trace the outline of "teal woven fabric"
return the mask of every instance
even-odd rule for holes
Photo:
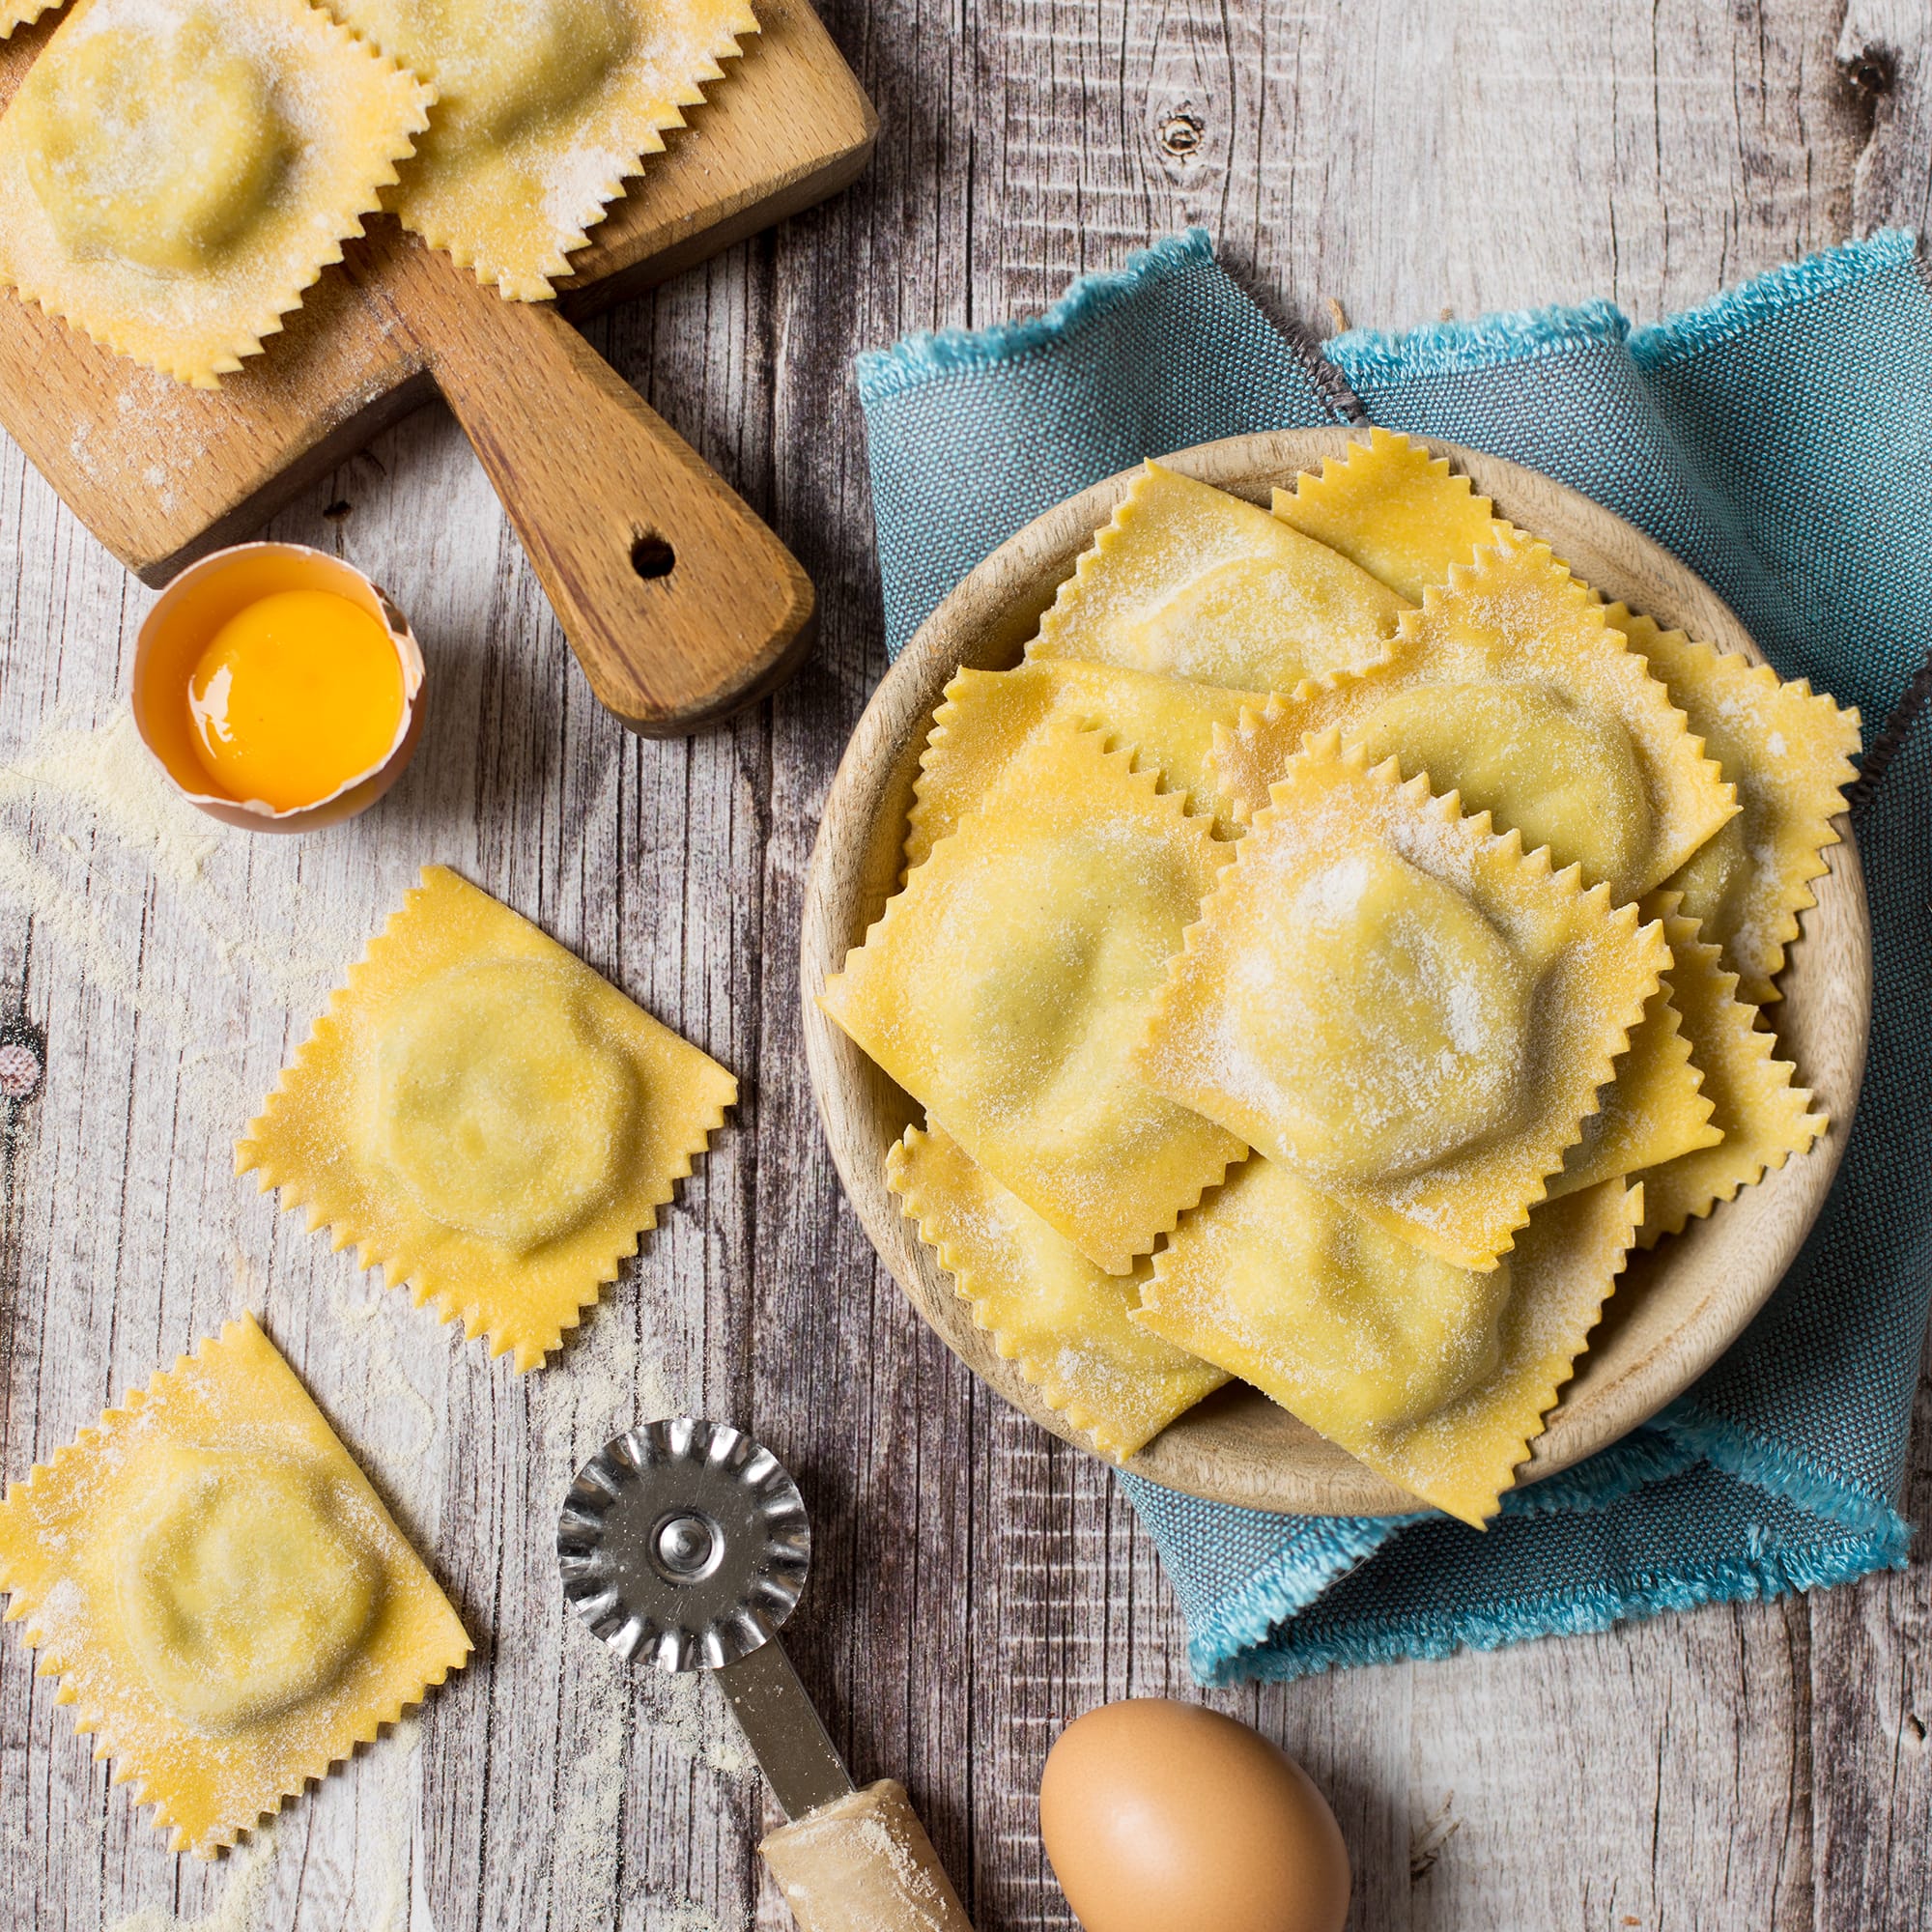
[[[1663,325],[1636,330],[1608,303],[1335,339],[1318,350],[1288,338],[1240,292],[1198,233],[1157,245],[1120,273],[1086,280],[1041,321],[972,335],[923,336],[861,359],[890,647],[895,650],[962,574],[1044,508],[1142,457],[1249,430],[1365,418],[1494,451],[1561,478],[1645,529],[1719,589],[1776,666],[1861,707],[1869,748],[1932,646],[1932,307],[1913,237],[1888,232],[1778,271]],[[1908,741],[1856,814],[1876,931],[1876,1010],[1863,1095],[1833,1197],[1790,1275],[1727,1356],[1656,1421],[1578,1469],[1515,1493],[1487,1533],[1430,1513],[1392,1520],[1286,1518],[1206,1504],[1138,1480],[1122,1481],[1160,1548],[1188,1618],[1195,1673],[1216,1683],[1604,1627],[1621,1618],[1839,1582],[1905,1560],[1909,1532],[1896,1508],[1932,1284],[1932,725]]]

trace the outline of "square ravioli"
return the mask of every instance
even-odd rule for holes
[[[1804,1151],[1830,1125],[1827,1115],[1811,1112],[1811,1093],[1796,1086],[1794,1065],[1774,1057],[1776,1037],[1759,1027],[1756,1009],[1737,997],[1738,977],[1724,969],[1719,948],[1701,937],[1697,922],[1673,909],[1674,895],[1659,895],[1657,902],[1673,957],[1665,979],[1704,1079],[1719,1142],[1647,1168],[1642,1174],[1646,1206],[1639,1240],[1646,1248],[1760,1179],[1766,1171],[1781,1168],[1792,1153]]]
[[[534,925],[446,868],[432,866],[350,975],[237,1149],[237,1173],[259,1172],[261,1189],[278,1188],[283,1210],[306,1208],[310,1230],[328,1223],[336,1250],[355,1243],[360,1266],[375,1266],[473,1338],[486,1330],[492,1356],[510,1350],[520,1372],[541,1363],[628,1258],[737,1097],[734,1076],[660,1023]]]
[[[1520,831],[1528,849],[1547,846],[1558,867],[1579,863],[1590,881],[1606,881],[1619,900],[1635,899],[1663,881],[1738,811],[1733,792],[1661,684],[1605,620],[1604,609],[1544,546],[1510,533],[1459,566],[1404,619],[1392,657],[1360,675],[1307,682],[1245,717],[1237,732],[1217,734],[1214,760],[1219,785],[1237,814],[1256,811],[1307,733],[1335,728],[1377,760],[1396,755],[1407,775],[1426,773],[1436,792],[1459,791],[1466,810],[1492,812],[1498,829]]]
[[[685,127],[683,109],[702,103],[704,84],[724,78],[721,61],[740,55],[739,38],[759,31],[748,0],[327,0],[330,11],[388,55],[435,84],[439,101],[431,128],[388,205],[410,228],[513,299],[549,299],[554,278],[570,272],[568,260],[649,156],[665,150],[665,131]]]
[[[1344,457],[1325,459],[1321,471],[1301,473],[1293,492],[1276,490],[1272,503],[1273,515],[1298,531],[1332,548],[1412,603],[1421,604],[1429,587],[1446,583],[1453,567],[1470,565],[1477,552],[1510,533],[1511,526],[1494,516],[1489,499],[1476,495],[1468,478],[1451,470],[1449,463],[1401,435],[1374,427],[1364,440],[1352,440]]]
[[[1065,660],[1025,664],[1007,671],[958,670],[946,689],[923,752],[905,850],[907,867],[920,864],[994,781],[1009,758],[1038,731],[1059,721],[1106,730],[1112,741],[1133,751],[1136,768],[1155,770],[1165,788],[1182,794],[1192,810],[1213,813],[1216,834],[1234,836],[1235,824],[1219,812],[1210,761],[1216,727],[1237,724],[1244,703],[1261,703],[1263,696],[1101,663]]]
[[[999,782],[935,845],[820,995],[820,1007],[981,1167],[1108,1273],[1123,1274],[1245,1148],[1232,1135],[1152,1089],[1134,1067],[1134,1049],[1167,963],[1233,849],[1213,838],[1208,824],[1097,733],[1061,722],[1037,734],[1008,761]]]
[[[76,1706],[76,1728],[114,1768],[180,1849],[210,1859],[351,1754],[467,1662],[471,1646],[457,1614],[330,1427],[252,1317],[244,1316],[154,1379],[8,1492],[0,1507],[0,1583],[43,1673],[62,1679],[56,1701]]]
[[[377,204],[424,126],[433,92],[300,0],[81,0],[43,50],[0,123],[0,283],[112,350],[196,386],[211,387],[259,349]]]
[[[1671,997],[1668,969],[1617,1064],[1614,1082],[1602,1093],[1599,1110],[1584,1121],[1580,1139],[1567,1151],[1563,1167],[1549,1181],[1548,1191],[1551,1198],[1719,1145],[1725,1134],[1713,1121],[1714,1101],[1703,1093],[1703,1076]],[[1673,928],[1665,922],[1666,942]]]
[[[887,1180],[924,1242],[932,1248],[1003,1358],[1013,1361],[1046,1405],[1088,1435],[1099,1455],[1125,1460],[1230,1378],[1139,1325],[1133,1320],[1148,1264],[1129,1278],[1102,1272],[1035,1212],[978,1168],[944,1131],[911,1128],[888,1152]]]
[[[1384,657],[1406,601],[1335,552],[1293,531],[1255,504],[1150,462],[1062,586],[1027,654],[1031,661],[1068,658],[1112,663],[1231,688],[1263,691],[1285,689],[1311,673],[1364,667]]]
[[[1581,1129],[1669,959],[1660,926],[1551,866],[1546,850],[1525,857],[1520,834],[1498,835],[1388,762],[1376,766],[1329,733],[1292,761],[1209,898],[1157,997],[1138,1065],[1153,1089],[1204,1115],[1390,1232],[1464,1269],[1492,1269]]]
[[[1136,1321],[1249,1382],[1373,1469],[1435,1507],[1479,1528],[1492,1514],[1582,1350],[1633,1240],[1642,1192],[1615,1181],[1537,1207],[1505,1265],[1474,1274],[1427,1255],[1316,1192],[1287,1169],[1257,1155],[1183,1220],[1156,1260]]]
[[[1860,716],[1801,680],[1781,683],[1773,669],[1659,626],[1619,604],[1608,608],[1607,618],[1662,682],[1736,790],[1742,810],[1666,882],[1683,895],[1683,912],[1701,923],[1704,937],[1719,944],[1740,980],[1741,997],[1758,1007],[1776,1001],[1785,949],[1800,933],[1799,914],[1817,903],[1809,883],[1828,869],[1823,850],[1840,840],[1832,820],[1844,809],[1844,789],[1858,775],[1851,759],[1861,749]]]
[[[0,0],[0,41],[9,38],[14,31],[38,19],[52,7],[61,4],[61,0]]]

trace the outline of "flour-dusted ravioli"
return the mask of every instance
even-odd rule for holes
[[[1354,1431],[1411,1427],[1492,1374],[1500,1357],[1499,1323],[1514,1286],[1512,1261],[1477,1274],[1432,1256],[1319,1192],[1283,1164],[1256,1154],[1184,1217],[1153,1261],[1137,1320],[1143,1328],[1214,1359],[1335,1440]]]
[[[1329,733],[1291,761],[1187,937],[1157,1000],[1138,1064],[1149,1082],[1402,1237],[1465,1269],[1492,1269],[1574,1141],[1669,960],[1661,930],[1600,886],[1584,892],[1576,869],[1554,873],[1546,849],[1525,857],[1520,834],[1494,835],[1486,816],[1462,817],[1455,795],[1434,798],[1422,777],[1404,782],[1394,759],[1378,766]]]
[[[1478,1527],[1492,1516],[1583,1348],[1632,1242],[1642,1191],[1612,1182],[1537,1207],[1506,1264],[1475,1274],[1427,1255],[1314,1190],[1287,1168],[1257,1155],[1183,1219],[1154,1262],[1137,1322],[1250,1382],[1374,1470],[1445,1512]]]
[[[1811,1112],[1812,1094],[1796,1086],[1794,1065],[1775,1058],[1776,1037],[1759,1026],[1757,1009],[1738,997],[1738,977],[1725,969],[1719,948],[1701,937],[1698,922],[1675,910],[1675,895],[1660,894],[1651,909],[1660,911],[1673,959],[1664,979],[1704,1078],[1704,1091],[1714,1106],[1713,1124],[1723,1133],[1720,1143],[1647,1168],[1641,1175],[1646,1204],[1640,1241],[1647,1247],[1759,1180],[1766,1171],[1781,1168],[1792,1153],[1804,1151],[1830,1126],[1827,1115]]]
[[[1134,1067],[1134,1048],[1170,958],[1232,850],[1123,750],[1108,752],[1102,735],[1060,722],[1036,735],[1008,761],[998,783],[919,867],[820,996],[821,1008],[981,1167],[1108,1273],[1123,1274],[1244,1149],[1232,1135],[1152,1090]]]
[[[1351,440],[1344,457],[1325,459],[1321,471],[1300,474],[1293,491],[1274,492],[1273,514],[1298,531],[1337,551],[1412,603],[1421,603],[1429,587],[1446,584],[1452,567],[1470,565],[1477,551],[1509,534],[1511,526],[1493,516],[1490,500],[1476,495],[1469,480],[1406,438],[1376,427],[1364,440]]]
[[[721,61],[740,54],[739,38],[759,31],[748,0],[327,0],[331,11],[394,58],[435,83],[440,98],[431,128],[391,204],[403,222],[510,298],[549,299],[554,278],[569,273],[568,260],[648,156],[663,152],[665,131],[686,126],[682,109],[702,103],[704,84],[723,78]]]
[[[15,29],[38,19],[51,8],[62,4],[62,0],[0,0],[0,41],[9,38]]]
[[[1210,762],[1216,725],[1236,725],[1244,703],[1261,703],[1261,696],[1102,663],[1049,660],[997,672],[961,668],[948,685],[922,756],[905,850],[907,867],[919,865],[998,778],[1009,760],[1038,732],[1060,722],[1103,728],[1112,744],[1132,750],[1136,768],[1157,771],[1164,787],[1184,795],[1192,810],[1218,813]],[[1233,836],[1234,821],[1215,815],[1216,833]]]
[[[888,1183],[972,1309],[975,1321],[1048,1406],[1089,1435],[1099,1454],[1118,1461],[1128,1457],[1228,1379],[1227,1374],[1136,1325],[1132,1318],[1149,1264],[1143,1261],[1132,1278],[1103,1272],[1009,1191],[980,1170],[943,1130],[911,1128],[887,1152]]]
[[[1459,790],[1467,811],[1490,810],[1499,828],[1520,831],[1526,847],[1548,846],[1556,866],[1581,865],[1588,879],[1608,882],[1618,899],[1634,899],[1662,882],[1738,810],[1732,791],[1663,689],[1605,621],[1604,610],[1542,544],[1509,534],[1479,552],[1406,616],[1391,659],[1360,674],[1308,682],[1245,717],[1239,731],[1217,734],[1214,769],[1236,813],[1260,810],[1270,785],[1308,733],[1334,728],[1376,759],[1398,755],[1406,772],[1426,771],[1436,791]]]
[[[1683,911],[1702,923],[1704,938],[1718,942],[1740,978],[1741,998],[1760,1007],[1782,997],[1776,983],[1787,946],[1800,935],[1799,914],[1817,903],[1809,883],[1827,870],[1824,849],[1840,841],[1832,820],[1844,809],[1843,789],[1858,776],[1851,759],[1861,749],[1860,715],[1802,681],[1780,682],[1774,670],[1656,624],[1620,604],[1609,607],[1606,620],[1644,657],[1736,789],[1742,810],[1681,867],[1666,883],[1683,895]]]
[[[114,1767],[179,1849],[210,1858],[339,1763],[466,1662],[471,1648],[457,1614],[317,1407],[252,1318],[245,1316],[165,1371],[9,1491],[0,1506],[0,1583],[43,1673],[62,1679],[56,1701],[76,1706],[76,1727]]]
[[[1077,659],[1117,664],[1243,691],[1285,690],[1311,673],[1364,667],[1384,657],[1406,602],[1340,554],[1293,531],[1259,506],[1150,462],[1060,590],[1027,654],[1031,660]]]
[[[310,1229],[329,1224],[335,1249],[356,1243],[361,1266],[376,1265],[473,1338],[486,1330],[492,1356],[512,1350],[518,1371],[538,1365],[618,1271],[736,1098],[736,1080],[533,925],[448,869],[432,866],[338,992],[237,1150],[237,1173],[259,1171],[261,1188],[278,1187],[283,1209],[306,1208]]]
[[[115,351],[197,386],[210,387],[252,355],[361,224],[423,128],[433,92],[300,0],[81,0],[40,55],[0,123],[0,282]]]
[[[1721,1143],[1725,1135],[1713,1120],[1714,1102],[1702,1092],[1703,1078],[1670,995],[1667,971],[1617,1064],[1615,1080],[1602,1094],[1599,1110],[1584,1120],[1580,1139],[1567,1151],[1563,1167],[1548,1182],[1548,1196],[1554,1197],[1634,1173]]]

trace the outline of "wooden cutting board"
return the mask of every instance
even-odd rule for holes
[[[691,729],[753,698],[787,672],[810,634],[811,585],[774,535],[565,324],[621,299],[838,190],[864,168],[877,128],[874,111],[807,0],[755,0],[762,30],[745,49],[592,233],[555,304],[507,303],[384,216],[374,218],[258,355],[213,392],[191,389],[111,353],[10,295],[0,295],[0,422],[94,534],[144,581],[160,585],[196,555],[253,532],[303,487],[440,390],[458,414],[514,521],[597,696],[632,727],[658,734]],[[9,100],[61,18],[56,13],[0,43],[0,103]]]

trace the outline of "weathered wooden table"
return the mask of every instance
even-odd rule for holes
[[[801,879],[827,777],[883,659],[854,352],[913,329],[1034,312],[1077,273],[1198,220],[1263,300],[1326,333],[1331,298],[1369,326],[1605,293],[1642,320],[1873,224],[1928,220],[1932,33],[1921,0],[1667,0],[1494,8],[1406,0],[1100,0],[1100,5],[836,0],[828,18],[883,112],[878,159],[858,190],[595,325],[597,345],[778,524],[818,581],[825,619],[817,656],[776,702],[693,744],[639,742],[595,709],[461,436],[438,413],[409,420],[278,521],[273,533],[338,550],[391,588],[430,654],[430,725],[412,773],[370,818],[297,842],[208,830],[159,793],[123,719],[130,642],[149,597],[79,528],[10,445],[0,450],[0,1002],[44,1037],[44,1087],[8,1108],[0,1261],[0,1463],[13,1478],[242,1304],[257,1308],[456,1597],[481,1647],[475,1668],[220,1866],[174,1861],[88,1752],[10,1635],[0,1650],[0,1922],[11,1927],[607,1927],[696,1932],[785,1922],[750,1849],[769,1810],[760,1784],[701,1684],[630,1683],[564,1619],[550,1547],[567,1472],[617,1424],[682,1406],[750,1424],[792,1463],[817,1519],[815,1576],[790,1645],[857,1772],[906,1776],[984,1931],[1069,1923],[1035,1835],[1037,1771],[1061,1723],[1102,1698],[1187,1690],[1183,1629],[1147,1539],[1098,1465],[1049,1440],[968,1382],[872,1261],[824,1157],[799,1049],[794,959]],[[1904,1928],[1932,1926],[1932,1575],[1923,1564],[1854,1589],[1437,1663],[1387,1667],[1213,1699],[1285,1742],[1329,1790],[1355,1857],[1359,1927]],[[447,861],[536,919],[742,1076],[738,1120],[558,1368],[518,1380],[232,1179],[228,1147],[344,967],[426,860]],[[1932,1405],[1922,1401],[1908,1514],[1932,1515]]]

